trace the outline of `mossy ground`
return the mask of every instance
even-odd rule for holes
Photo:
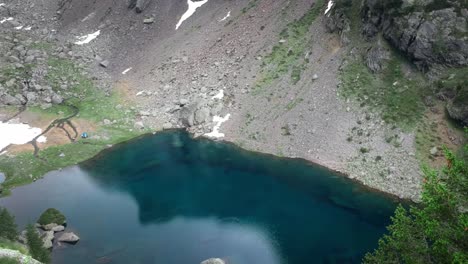
[[[133,131],[133,121],[136,113],[130,109],[131,106],[118,91],[107,92],[102,89],[96,87],[94,83],[84,70],[68,59],[52,57],[48,60],[49,69],[46,79],[53,89],[58,90],[60,83],[65,80],[72,85],[63,93],[67,99],[64,104],[55,105],[45,110],[39,107],[30,107],[25,111],[32,111],[54,119],[63,118],[72,114],[74,110],[70,105],[79,109],[76,118],[87,120],[95,124],[96,128],[95,134],[104,135],[99,139],[89,138],[85,139],[77,138],[75,142],[62,145],[52,146],[40,150],[37,157],[31,152],[25,152],[12,156],[4,155],[0,156],[0,170],[8,177],[3,184],[5,189],[2,195],[8,194],[8,189],[17,186],[29,183],[41,177],[47,172],[79,163],[92,157],[110,145],[116,144],[133,138],[147,131]],[[103,119],[116,120],[112,124],[105,126],[101,124]],[[42,46],[49,48],[48,44]]]
[[[308,62],[307,53],[307,47],[309,47],[313,37],[308,33],[312,24],[320,14],[324,6],[325,0],[318,0],[301,18],[290,23],[287,26],[280,34],[280,39],[282,43],[273,46],[272,51],[263,58],[262,69],[260,76],[254,87],[254,94],[259,94],[269,86],[273,84],[274,81],[287,74],[289,74],[291,83],[296,84],[301,79],[301,75],[305,68]]]

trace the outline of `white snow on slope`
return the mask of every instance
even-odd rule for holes
[[[220,22],[225,21],[229,16],[230,18],[231,11],[229,11],[226,16],[221,19]]]
[[[40,128],[30,127],[29,125],[20,123],[21,124],[4,123],[0,121],[0,150],[6,147],[11,144],[17,144],[19,145],[27,143],[37,136],[43,132]],[[46,138],[42,136],[37,139],[37,142],[43,143],[46,142]]]
[[[183,14],[176,26],[175,29],[177,30],[183,22],[195,13],[196,9],[208,2],[208,0],[206,0],[194,2],[190,0],[187,0],[188,7],[187,11]]]
[[[230,114],[227,114],[224,118],[219,116],[214,116],[213,118],[213,122],[214,122],[217,124],[213,127],[213,131],[209,133],[206,133],[205,136],[215,138],[221,138],[225,136],[225,134],[224,133],[220,133],[219,130],[222,124],[223,123],[227,121],[230,117]]]
[[[325,14],[326,14],[330,11],[334,4],[335,3],[331,0],[329,0],[327,8],[324,13]]]
[[[10,18],[4,18],[4,19],[0,21],[0,24],[2,24],[7,21],[10,21],[14,19],[13,17],[8,17]]]
[[[100,35],[100,30],[99,30],[95,32],[90,34],[79,37],[77,37],[78,41],[74,43],[77,45],[82,45],[86,44],[90,42],[98,36]]]
[[[217,95],[216,93],[216,95],[211,98],[213,99],[222,99],[224,96],[224,90],[221,89],[218,93]]]
[[[130,71],[131,69],[132,71],[132,67],[126,69],[121,73],[124,75]]]

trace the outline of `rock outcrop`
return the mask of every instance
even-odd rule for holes
[[[395,47],[407,55],[421,69],[425,71],[429,70],[433,65],[443,65],[457,67],[464,66],[468,66],[468,30],[467,23],[468,11],[462,1],[398,1],[394,0],[390,1],[366,0],[363,5],[361,10],[364,22],[362,32],[366,37],[370,39],[376,36],[378,32],[382,32],[384,37]]]

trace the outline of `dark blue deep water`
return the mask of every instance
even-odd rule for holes
[[[53,252],[53,263],[68,264],[101,263],[130,264],[198,264],[205,259],[215,257],[223,258],[230,264],[262,264],[359,263],[365,252],[375,248],[379,237],[383,234],[395,207],[395,203],[383,195],[369,191],[345,178],[301,160],[285,159],[244,151],[232,145],[200,139],[191,139],[185,132],[173,131],[143,137],[104,151],[94,159],[77,166],[49,173],[44,179],[30,185],[17,188],[10,197],[0,199],[0,206],[5,206],[14,213],[20,226],[35,221],[42,211],[52,206],[64,212],[68,219],[68,228],[75,231],[82,238],[77,245],[57,247]]]

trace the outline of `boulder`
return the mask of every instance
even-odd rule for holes
[[[42,225],[41,228],[45,230],[45,231],[49,231],[58,226],[58,224],[54,223],[49,223],[51,224]]]
[[[187,105],[181,108],[181,109],[179,112],[179,117],[180,121],[184,126],[189,127],[193,126],[194,125],[195,111],[196,111],[198,107],[198,103],[195,102]]]
[[[144,129],[145,126],[144,125],[142,121],[138,121],[134,123],[134,128],[137,129]]]
[[[371,48],[367,51],[366,62],[367,67],[368,67],[371,72],[376,73],[380,72],[385,66],[385,61],[389,59],[389,55],[386,49],[383,48],[379,41],[378,45],[375,46]]]
[[[66,232],[64,233],[58,237],[58,241],[61,242],[71,243],[73,244],[79,241],[80,239],[77,235],[72,232]]]
[[[65,230],[65,227],[61,225],[58,225],[54,227],[51,229],[51,231],[56,232],[61,232]]]
[[[137,0],[135,5],[135,9],[137,13],[141,13],[142,12],[146,9],[150,2],[150,0]]]
[[[459,98],[455,98],[454,100],[450,100],[447,104],[446,108],[448,113],[451,118],[455,120],[460,122],[463,126],[468,126],[468,97],[464,100],[463,100]]]
[[[53,247],[54,233],[54,231],[46,231],[42,236],[43,246],[47,249],[49,249]]]
[[[210,109],[206,107],[202,107],[202,108],[197,110],[195,113],[195,124],[201,124],[206,122],[210,116]]]
[[[212,258],[205,260],[200,263],[201,264],[225,264],[227,263],[223,260],[219,258]]]

